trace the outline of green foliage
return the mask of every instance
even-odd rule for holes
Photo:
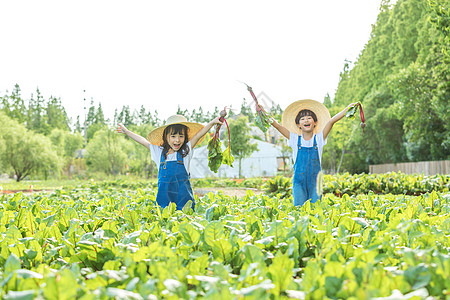
[[[345,173],[334,175],[324,175],[323,180],[323,193],[331,193],[340,196],[345,194],[350,195],[366,194],[370,193],[381,194],[391,194],[420,195],[425,193],[438,192],[448,192],[450,188],[450,177],[447,175],[436,175],[432,176],[422,175],[407,175],[400,173],[376,174],[358,174],[352,175]],[[277,196],[283,198],[292,196],[292,178],[277,176],[270,179],[265,182],[263,188],[266,193],[271,196]]]
[[[223,156],[221,148],[221,143],[220,139],[216,136],[209,141],[207,148],[208,150],[208,165],[211,171],[217,173],[218,170],[221,164],[222,164]]]
[[[147,187],[127,189],[118,181],[110,185],[104,182],[94,182],[75,189],[62,189],[49,194],[24,195],[20,193],[0,198],[0,229],[3,234],[0,243],[0,280],[2,284],[1,299],[94,299],[180,299],[210,298],[225,299],[271,299],[304,298],[313,299],[334,298],[338,299],[409,298],[445,298],[450,287],[447,276],[450,272],[448,231],[450,224],[446,217],[450,211],[450,199],[447,193],[433,192],[418,196],[363,194],[339,197],[329,194],[313,206],[308,203],[301,209],[292,205],[292,199],[248,194],[244,198],[229,197],[219,193],[197,198],[195,211],[176,211],[172,205],[162,210],[155,206],[156,190]]]
[[[123,136],[117,134],[115,130],[107,128],[104,128],[96,133],[93,138],[89,143],[87,147],[87,156],[86,158],[88,166],[91,170],[100,171],[110,174],[115,175],[125,170],[127,163],[127,154],[132,146],[131,147],[131,142],[127,141]]]
[[[131,149],[129,149],[127,163],[129,167],[128,170],[131,174],[135,174],[147,179],[152,178],[156,176],[157,172],[156,164],[151,160],[151,154],[149,150],[140,144],[133,141]],[[150,124],[143,124],[139,125],[131,125],[129,128],[131,131],[141,136],[146,137],[153,128]]]
[[[222,163],[225,164],[230,165],[228,166],[233,167],[234,158],[231,153],[231,149],[229,144],[228,147],[222,152],[223,158]]]
[[[36,100],[32,94],[31,98],[26,101],[22,98],[20,88],[18,84],[16,84],[11,94],[0,97],[0,109],[8,116],[12,118],[21,124],[26,125],[27,129],[47,135],[51,132],[52,129],[57,128],[65,130],[69,130],[69,119],[60,99],[58,99],[52,96],[46,101],[37,87],[36,92]]]
[[[350,140],[341,144],[332,142],[339,148],[338,152],[344,152],[343,169],[352,172],[367,172],[369,164],[410,161],[447,159],[450,155],[449,118],[450,84],[449,43],[448,32],[449,0],[428,1],[414,0],[400,0],[391,6],[388,1],[383,2],[376,23],[373,27],[370,39],[351,68],[351,62],[346,62],[341,74],[338,88],[330,110],[334,107],[342,108],[350,102],[359,101],[364,104],[367,125],[363,133],[350,129],[339,133],[333,128],[331,135],[332,139],[342,139],[341,136],[351,136]],[[333,168],[340,156],[335,153],[325,154],[324,165]]]
[[[258,105],[256,109],[255,117],[255,121],[254,123],[259,129],[265,133],[267,132],[267,131],[270,126],[270,121],[271,117],[265,112],[263,108]]]
[[[51,141],[45,136],[31,132],[15,121],[10,119],[3,114],[0,114],[0,127],[3,129],[0,135],[0,140],[5,147],[4,151],[0,152],[0,160],[4,166],[11,168],[19,181],[32,174],[40,174],[46,177],[51,173],[58,176],[62,166],[61,159],[53,148]]]
[[[281,198],[285,198],[291,196],[292,194],[292,178],[280,176],[277,176],[273,178],[268,180],[264,183],[263,190],[270,196],[277,196]]]
[[[55,147],[56,151],[60,157],[72,158],[75,154],[75,151],[82,148],[84,140],[80,133],[76,132],[72,134],[72,133],[61,129],[55,128],[51,132],[48,136],[52,143]]]

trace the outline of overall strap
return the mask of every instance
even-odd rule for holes
[[[317,146],[316,135],[314,135],[314,138],[313,147],[315,147],[317,150]]]
[[[177,151],[177,163],[180,164],[184,164],[184,161],[182,156],[180,152],[181,151]]]
[[[160,169],[162,166],[165,170],[167,162],[165,157],[164,155],[164,151],[161,152],[160,163]]]
[[[302,135],[299,135],[298,138],[298,144],[297,142],[298,149],[301,149],[301,141]]]

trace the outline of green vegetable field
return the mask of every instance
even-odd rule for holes
[[[321,202],[300,208],[292,206],[292,199],[288,192],[289,184],[283,186],[282,178],[278,178],[280,194],[275,191],[275,178],[265,183],[265,192],[257,196],[250,190],[242,198],[210,193],[196,200],[196,210],[175,211],[175,205],[161,210],[155,206],[156,189],[152,184],[139,187],[100,182],[81,185],[73,189],[58,189],[51,193],[29,194],[16,193],[0,196],[0,279],[3,299],[302,299],[450,299],[450,207],[449,176],[422,177],[417,182],[416,177],[392,174],[376,179],[363,175],[324,176],[324,196]],[[419,189],[413,193],[407,193],[413,188]],[[376,190],[377,185],[387,191]],[[379,180],[378,185],[370,181]]]

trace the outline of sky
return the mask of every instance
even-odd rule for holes
[[[84,103],[93,100],[96,107],[100,102],[107,118],[113,119],[114,111],[127,105],[133,110],[143,106],[163,120],[176,112],[178,107],[191,111],[200,107],[206,112],[227,106],[239,110],[244,97],[248,104],[252,98],[241,81],[251,86],[256,95],[263,95],[284,109],[292,102],[302,99],[314,99],[322,102],[327,93],[333,98],[345,60],[355,61],[369,39],[372,26],[376,21],[381,0],[361,0],[267,1],[263,0],[197,1],[112,1],[84,1],[9,0],[0,2],[0,96],[9,93],[17,82],[22,89],[22,98],[29,99],[38,87],[45,100],[52,96],[59,98],[72,120],[78,115],[84,120]],[[350,103],[359,99],[348,99]]]

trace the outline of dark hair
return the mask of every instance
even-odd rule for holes
[[[185,136],[185,139],[180,149],[182,157],[183,157],[187,156],[189,152],[189,148],[187,147],[188,139],[188,127],[184,125],[180,124],[172,124],[174,125],[170,125],[164,129],[163,136],[163,145],[162,143],[164,157],[167,159],[167,153],[171,147],[170,146],[167,141],[167,135],[170,134],[181,134]]]
[[[317,122],[317,118],[316,114],[312,111],[308,109],[302,109],[298,114],[295,119],[295,123],[298,124],[301,118],[307,116],[311,116],[313,118],[314,122]]]

